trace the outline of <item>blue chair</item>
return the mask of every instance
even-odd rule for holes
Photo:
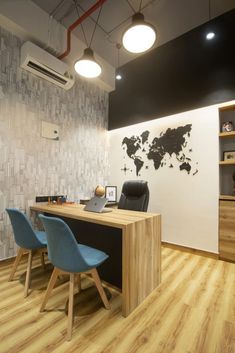
[[[15,273],[22,256],[25,252],[29,254],[28,261],[25,284],[24,295],[27,298],[29,289],[32,263],[33,253],[36,249],[40,253],[41,257],[42,266],[45,267],[44,259],[44,255],[47,250],[47,245],[46,236],[45,232],[33,230],[30,222],[26,215],[17,209],[13,208],[7,208],[6,210],[9,216],[11,222],[16,243],[19,247],[15,261],[9,278],[10,282],[13,278]]]
[[[48,256],[54,267],[52,275],[50,279],[44,299],[40,309],[41,313],[44,310],[47,302],[56,282],[58,276],[65,273],[70,275],[69,288],[68,320],[67,337],[68,342],[72,337],[73,314],[74,288],[75,277],[77,277],[80,291],[81,287],[80,273],[91,274],[103,302],[106,309],[110,309],[109,303],[101,283],[96,267],[103,263],[108,257],[108,255],[101,251],[78,243],[68,225],[62,220],[60,218],[50,217],[39,215],[39,216],[42,221],[46,231],[48,246]]]

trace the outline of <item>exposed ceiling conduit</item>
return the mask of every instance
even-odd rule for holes
[[[107,0],[99,0],[81,16],[71,25],[69,27],[67,30],[67,48],[65,52],[58,56],[59,59],[63,59],[65,57],[70,53],[71,47],[71,32],[88,17],[101,6],[103,5],[103,3]]]

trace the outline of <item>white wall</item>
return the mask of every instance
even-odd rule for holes
[[[109,136],[111,173],[110,178],[110,185],[117,185],[119,196],[124,180],[141,179],[147,180],[150,190],[150,198],[149,211],[162,213],[162,240],[167,242],[202,250],[218,253],[218,207],[219,185],[219,172],[218,163],[219,157],[218,134],[219,130],[218,105],[191,111],[116,130],[110,131]],[[182,149],[182,153],[191,158],[190,163],[192,167],[190,174],[179,169],[180,163],[174,154],[170,157],[167,153],[163,161],[167,164],[157,170],[153,166],[153,162],[142,155],[145,164],[149,169],[142,168],[138,177],[136,175],[133,160],[127,156],[126,152],[122,145],[123,138],[141,134],[145,129],[150,131],[149,139],[150,144],[154,137],[159,137],[160,133],[166,131],[168,127],[172,129],[192,123],[192,130],[186,147]],[[125,164],[129,170],[125,173],[121,170]],[[169,169],[171,162],[174,167]],[[193,174],[198,169],[197,174]]]

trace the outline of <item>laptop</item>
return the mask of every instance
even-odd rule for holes
[[[104,207],[108,200],[107,198],[101,198],[96,196],[92,198],[90,199],[92,200],[88,201],[88,202],[84,208],[85,211],[100,213],[112,212],[112,209]]]

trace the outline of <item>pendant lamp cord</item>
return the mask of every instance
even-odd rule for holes
[[[85,33],[84,28],[82,22],[81,23],[81,27],[84,39],[87,47],[88,47],[88,43]],[[80,14],[78,8],[77,0],[74,0],[74,2],[78,18],[80,17]]]
[[[91,37],[90,44],[88,47],[90,48],[92,43],[93,38],[95,33],[96,28],[99,21],[100,16],[102,9],[103,6],[101,6],[99,10],[99,11],[96,22],[95,23],[94,29]]]
[[[142,6],[142,0],[140,0],[139,11],[140,13]]]
[[[130,0],[126,0],[127,3],[130,7],[135,14],[136,12],[136,11],[129,1]]]
[[[119,64],[120,58],[120,50],[122,46],[120,43],[116,43],[116,47],[118,51],[117,62],[117,68],[119,68],[120,62]]]

